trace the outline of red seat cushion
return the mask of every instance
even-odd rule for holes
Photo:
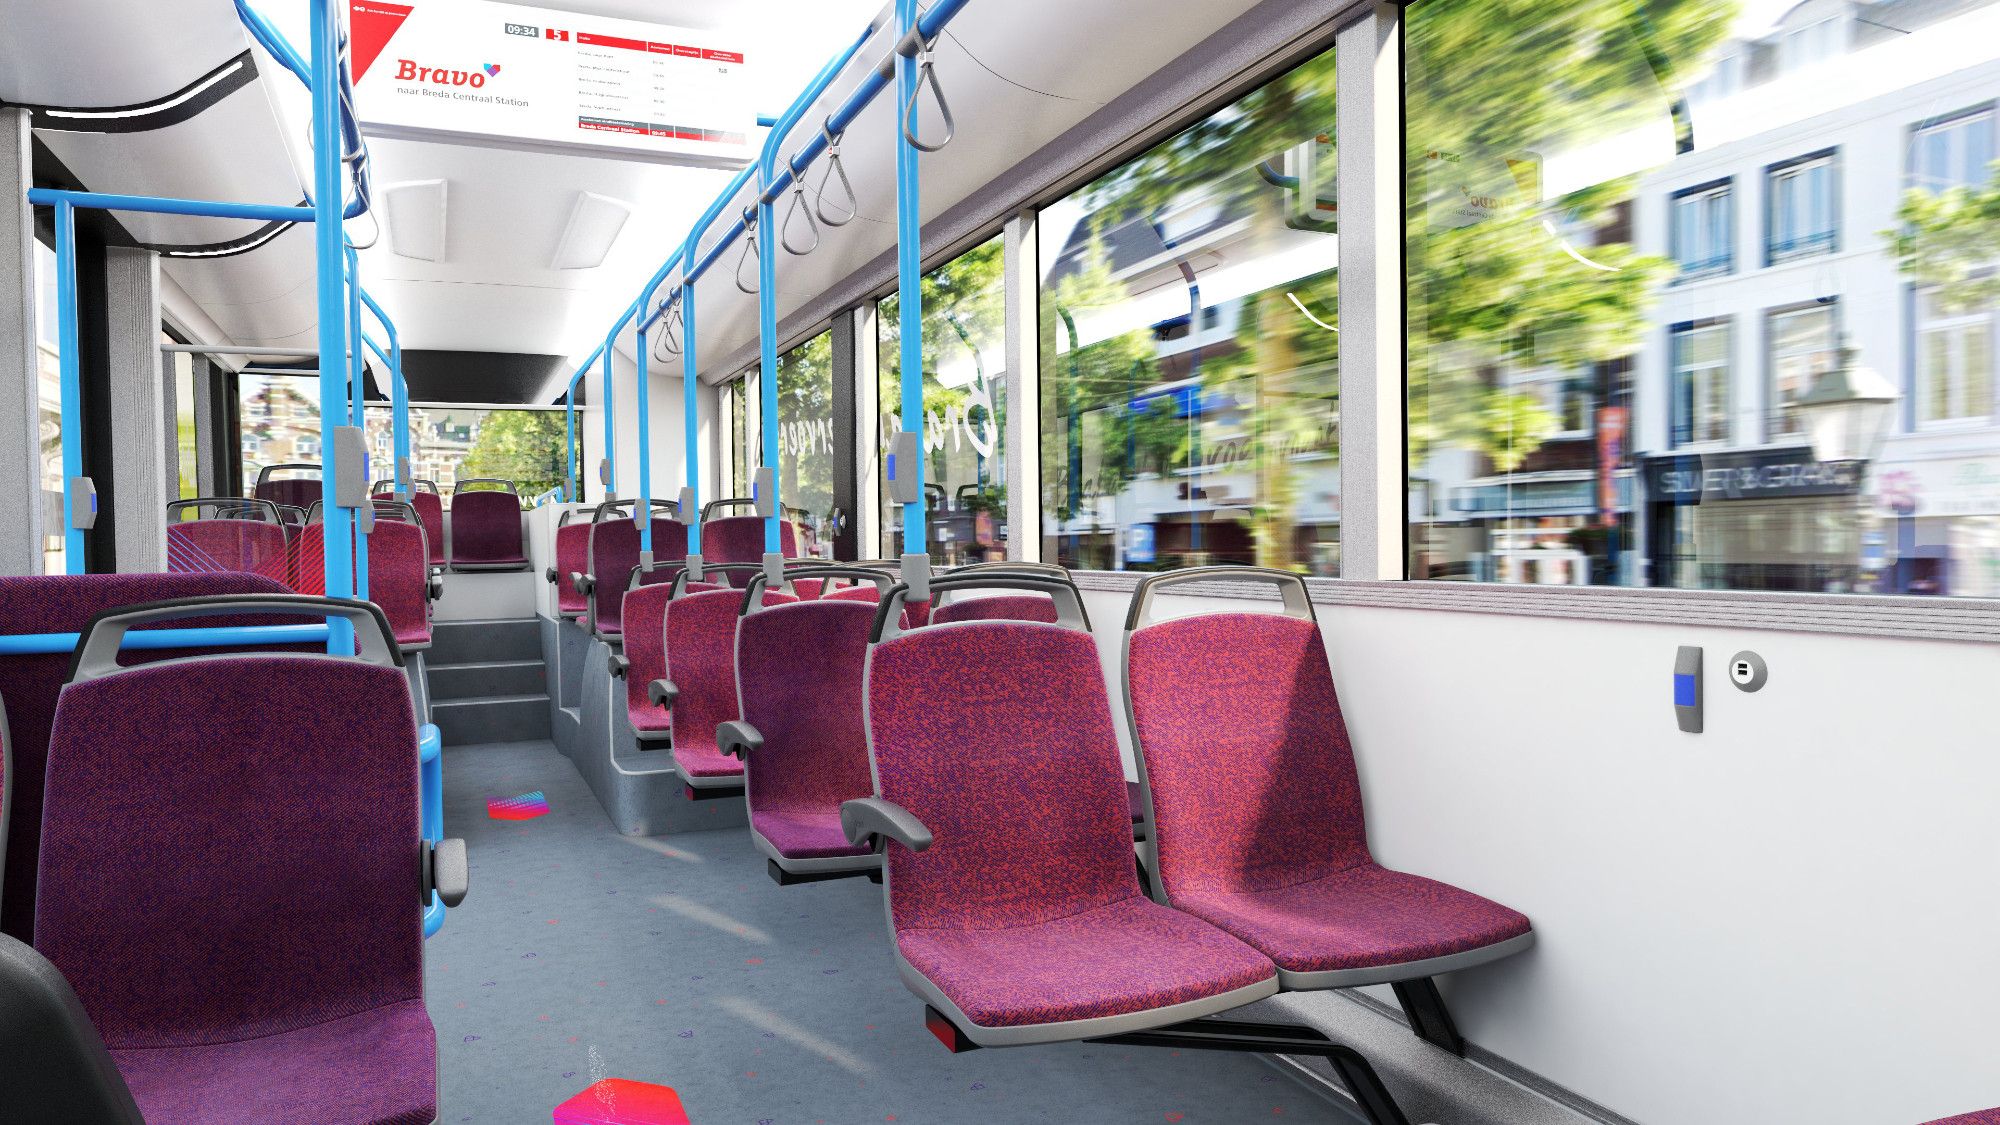
[[[837,808],[830,811],[793,808],[774,810],[753,810],[750,815],[754,829],[784,856],[790,859],[810,859],[861,856],[869,853],[869,848],[849,845],[845,838]]]
[[[1928,1125],[2000,1125],[2000,1107],[1926,1123]]]
[[[557,603],[559,613],[566,615],[583,615],[588,609],[588,597],[577,590],[571,578],[572,573],[589,574],[589,544],[593,525],[586,522],[563,525],[555,532],[555,558]]]
[[[1175,895],[1173,905],[1231,932],[1290,972],[1320,972],[1392,965],[1463,953],[1516,938],[1530,931],[1530,921],[1522,914],[1474,894],[1423,877],[1394,871],[1370,863],[1303,884],[1236,894],[1201,892]]]
[[[1232,937],[1192,917],[1134,896],[1079,913],[1032,924],[994,929],[899,929],[897,940],[903,956],[979,1026],[1019,1026],[1115,1016],[1207,998],[1269,980],[1274,975],[1270,960]]]
[[[422,1000],[400,1002],[296,1030],[244,1040],[191,1046],[114,1050],[111,1054],[149,1125],[234,1125],[256,1121],[306,1121],[343,1125],[429,1125],[436,1117],[436,1036]]]
[[[870,632],[877,609],[871,604],[834,598],[776,606],[741,618],[736,633],[736,665],[744,718],[763,735],[763,745],[750,756],[747,798],[754,825],[773,824],[774,831],[757,830],[786,858],[863,854],[847,847],[839,829],[838,814],[843,801],[873,795],[864,713],[864,680]],[[797,837],[800,851],[787,843]]]

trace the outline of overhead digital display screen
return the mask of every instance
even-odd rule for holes
[[[477,0],[350,0],[351,51],[358,112],[369,133],[534,148],[577,148],[698,166],[737,167],[747,162],[754,121],[743,46],[710,32]]]

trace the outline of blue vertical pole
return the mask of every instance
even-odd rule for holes
[[[917,481],[916,500],[904,505],[903,551],[906,559],[911,555],[928,556],[924,488],[927,456],[923,431],[923,377],[919,152],[910,142],[899,114],[896,156],[899,324],[903,430],[917,434],[915,464],[907,469]],[[899,53],[896,57],[898,107],[910,105],[918,91],[918,63],[913,55]],[[908,36],[917,19],[917,0],[897,0],[898,42]]]
[[[693,510],[680,513],[688,534],[689,565],[691,577],[698,566],[701,549],[701,503],[698,440],[698,375],[695,340],[696,314],[695,298],[696,288],[693,280],[685,280],[681,287],[682,313],[685,480]],[[694,243],[691,236],[683,258],[684,269],[691,272]]]
[[[385,329],[390,336],[392,379],[392,422],[395,464],[393,474],[395,499],[406,502],[410,501],[413,494],[413,483],[411,479],[411,444],[408,389],[400,364],[400,345],[395,327],[385,319]]]
[[[328,597],[347,597],[353,593],[352,520],[350,512],[335,503],[336,454],[334,433],[347,415],[343,363],[347,354],[347,315],[343,300],[342,161],[337,48],[338,18],[330,0],[310,0],[311,40],[314,222],[322,457],[322,490],[325,590]],[[352,625],[343,618],[331,618],[329,624],[328,652],[339,656],[354,653]]]
[[[633,510],[640,532],[641,564],[650,567],[652,560],[652,538],[650,456],[649,381],[648,369],[650,344],[648,340],[646,310],[642,308],[640,318],[636,326],[636,360],[639,499]]]
[[[604,487],[607,501],[615,496],[616,485],[615,436],[613,412],[614,399],[613,376],[614,341],[608,337],[602,349],[601,376],[603,392],[603,424],[605,439],[604,462],[608,467]]]
[[[765,549],[767,557],[781,553],[780,522],[783,517],[781,488],[778,482],[780,471],[776,337],[776,270],[775,208],[768,199],[769,179],[768,174],[760,179],[757,229],[760,374],[761,458],[764,466],[771,470],[772,494],[768,499],[771,515],[766,518]]]
[[[361,288],[358,267],[358,252],[351,246],[345,246],[348,285],[350,353],[347,368],[351,425],[365,432],[365,361],[361,317]],[[369,597],[368,562],[368,539],[361,529],[363,521],[356,519],[351,540],[354,557],[355,595],[365,600]]]
[[[72,575],[86,573],[85,532],[77,526],[73,505],[78,502],[71,485],[83,472],[83,424],[81,416],[80,337],[77,305],[74,207],[67,200],[56,202],[54,213],[57,265],[60,383],[60,419],[62,440],[65,571]]]

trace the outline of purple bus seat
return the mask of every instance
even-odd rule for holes
[[[569,579],[572,574],[586,574],[590,572],[588,559],[590,538],[594,524],[587,522],[570,522],[578,511],[572,510],[563,514],[555,533],[553,566],[545,571],[545,579],[555,587],[558,615],[565,618],[580,618],[588,613],[590,599]]]
[[[60,690],[68,676],[70,653],[0,656],[0,700],[4,700],[10,729],[5,786],[9,808],[4,846],[4,872],[0,872],[0,931],[22,940],[31,939],[47,753],[51,725]],[[96,614],[111,608],[160,599],[239,593],[278,594],[289,592],[285,585],[269,577],[244,573],[121,574],[0,578],[0,634],[79,633]],[[166,656],[184,656],[188,653],[169,651]]]
[[[1996,1108],[1928,1122],[1927,1125],[2000,1125],[2000,1108]]]
[[[177,573],[235,572],[257,574],[283,582],[290,578],[286,527],[275,504],[262,500],[228,497],[179,500],[167,505],[167,571]],[[192,513],[193,519],[181,518]]]
[[[590,528],[586,553],[588,569],[571,585],[588,597],[589,629],[597,639],[617,645],[622,637],[622,604],[625,593],[632,587],[633,570],[640,565],[641,533],[633,518],[613,513],[611,505],[623,502],[608,502],[600,506]],[[641,576],[640,586],[670,579],[687,555],[687,527],[672,519],[655,514],[652,518],[655,570]]]
[[[1146,850],[1160,900],[1221,927],[1272,957],[1288,990],[1394,983],[1420,1035],[1463,1053],[1428,977],[1518,953],[1535,940],[1526,916],[1454,886],[1379,866],[1369,852],[1356,765],[1320,632],[1302,579],[1284,571],[1212,566],[1149,577],[1136,589],[1126,625],[1126,692],[1153,838]],[[1153,596],[1179,583],[1216,578],[1274,584],[1283,598],[1284,613],[1228,612],[1148,622]]]
[[[625,591],[621,608],[622,652],[613,662],[613,673],[624,680],[628,715],[643,750],[647,743],[662,743],[672,737],[672,715],[670,709],[650,697],[649,686],[667,675],[664,630],[666,605],[674,590],[672,583],[653,583]]]
[[[297,508],[301,513],[322,496],[321,465],[317,463],[288,463],[262,467],[253,486],[252,495],[258,499],[269,501],[281,507]],[[310,477],[296,475],[275,480],[274,475],[281,472],[312,473]]]
[[[742,760],[753,844],[768,857],[770,875],[782,884],[879,871],[880,859],[871,849],[848,843],[839,821],[843,802],[873,795],[866,738],[864,671],[877,600],[834,597],[761,607],[767,577],[754,575],[740,602],[736,641],[736,685],[743,718],[718,730],[719,749]],[[882,572],[831,566],[800,571],[823,582],[845,577],[871,582],[859,591],[878,595],[892,580]]]
[[[379,513],[368,541],[369,600],[383,608],[399,646],[406,652],[428,649],[433,641],[429,601],[435,589],[426,560],[426,537],[420,525],[402,518],[388,518]],[[322,596],[325,592],[324,524],[313,518],[302,529],[292,545],[294,589],[303,595]],[[411,507],[391,501],[375,501],[382,508],[393,506],[409,513]]]
[[[252,595],[159,602],[102,613],[87,626],[51,732],[33,945],[69,980],[150,1125],[217,1125],[276,1120],[339,1123],[430,1122],[437,1113],[436,1038],[423,998],[421,911],[434,892],[449,907],[463,898],[467,873],[463,841],[425,841],[420,823],[417,727],[399,653],[379,608],[359,601]],[[122,667],[114,661],[125,630],[137,624],[247,613],[285,613],[347,620],[361,655],[241,653]],[[316,701],[281,724],[224,720],[267,712],[272,699]],[[201,699],[205,721],[188,721],[182,702]]]
[[[736,623],[743,595],[736,588],[683,593],[684,570],[664,611],[666,677],[656,697],[671,709],[674,735],[672,753],[677,771],[693,796],[729,795],[740,791],[743,774],[742,762],[721,752],[717,736],[718,725],[739,719],[735,662]],[[762,596],[767,605],[796,601],[792,595],[768,590]],[[724,573],[747,583],[756,569],[739,565]],[[704,565],[704,575],[715,569]]]
[[[701,531],[702,556],[705,562],[719,564],[748,564],[761,563],[764,555],[765,518],[756,516],[731,516],[704,520]],[[792,522],[780,520],[780,556],[787,559],[799,557],[796,529]],[[732,583],[740,588],[748,584],[749,576],[747,572],[732,577]],[[719,501],[711,507],[731,501]]]
[[[1054,624],[1057,619],[1056,607],[1051,599],[1031,594],[1019,595],[994,595],[952,602],[934,602],[929,618],[930,624],[946,624],[960,621],[983,620],[1015,620]]]
[[[0,1125],[41,1125],[45,1122],[87,1122],[93,1125],[145,1125],[138,1108],[94,1025],[59,970],[26,943],[0,934],[0,1088],[6,1095],[0,1102]]]
[[[450,567],[456,571],[524,570],[530,564],[524,553],[521,503],[513,483],[495,478],[468,478],[455,486],[450,513]],[[468,490],[467,485],[496,484],[505,486],[504,490]]]
[[[934,578],[932,592],[983,584],[1045,592],[1059,599],[1059,622],[970,621],[904,631],[888,627],[909,591],[898,584],[878,611],[867,669],[869,746],[880,796],[845,804],[842,824],[850,841],[895,840],[885,851],[890,920],[901,977],[953,1030],[932,1027],[952,1047],[960,1033],[974,1045],[997,1046],[1067,1041],[1154,1029],[1239,1007],[1277,992],[1277,972],[1268,957],[1206,922],[1148,900],[1137,883],[1119,754],[1098,652],[1073,585],[1044,576]],[[982,688],[972,696],[941,697],[935,688],[977,673]]]
[[[427,538],[428,564],[436,568],[446,565],[446,528],[442,500],[436,482],[427,480],[412,480],[411,493],[405,502],[411,505],[423,525]],[[394,500],[394,481],[378,481],[372,488],[373,498],[379,500]]]

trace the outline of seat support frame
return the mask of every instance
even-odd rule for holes
[[[779,887],[860,877],[865,877],[878,885],[883,881],[880,867],[836,869],[816,871],[786,871],[773,859],[767,859],[767,874]]]
[[[699,786],[684,780],[684,787],[686,799],[692,802],[745,797],[745,787],[739,782],[732,782],[721,785],[711,785]]]
[[[1213,1050],[1315,1057],[1327,1060],[1371,1125],[1410,1125],[1407,1118],[1368,1060],[1353,1048],[1334,1042],[1321,1032],[1305,1026],[1207,1018],[1200,1018],[1158,1028],[1087,1039],[1092,1043],[1170,1048],[1185,1050]],[[980,1048],[947,1016],[928,1003],[925,1008],[926,1028],[955,1054]]]
[[[1459,1057],[1465,1057],[1466,1045],[1433,978],[1427,976],[1392,982],[1392,987],[1412,1030],[1419,1038]]]

